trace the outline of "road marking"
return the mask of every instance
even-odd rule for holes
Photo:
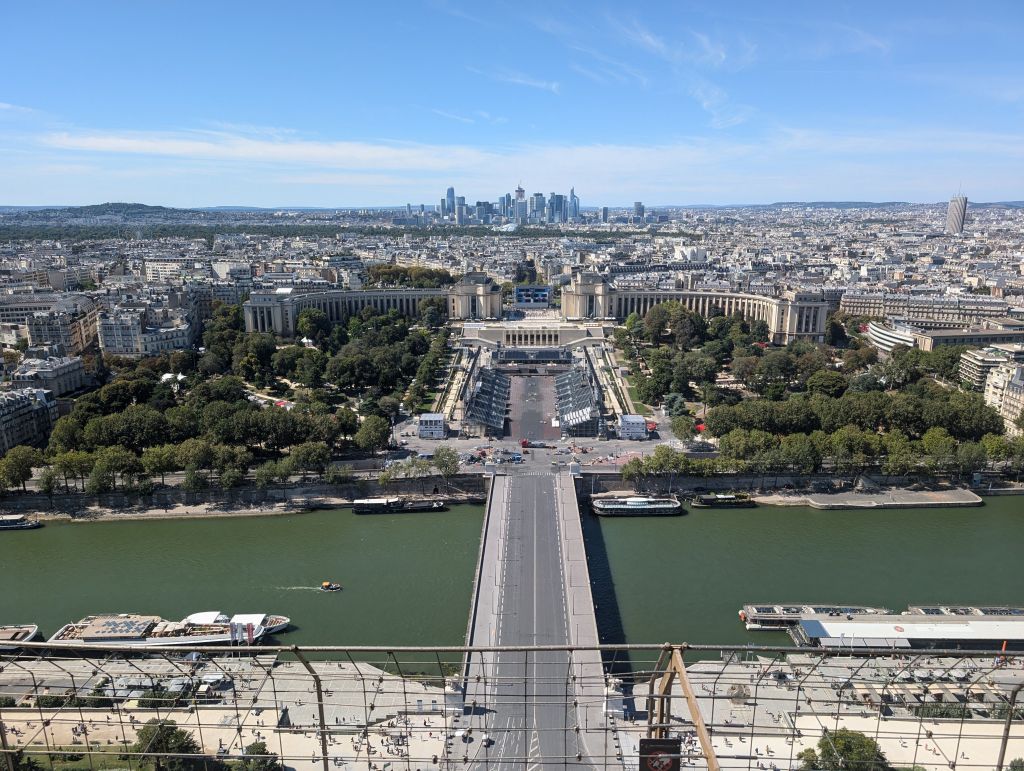
[[[535,727],[531,734],[531,738],[528,755],[528,763],[527,767],[528,771],[540,771],[543,767],[544,758],[541,752],[539,734]],[[534,723],[537,723],[535,718]]]

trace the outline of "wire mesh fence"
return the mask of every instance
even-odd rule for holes
[[[856,653],[800,648],[684,646],[605,646],[589,650],[552,646],[489,648],[344,648],[64,649],[38,644],[0,654],[0,769],[251,769],[410,771],[414,769],[671,768],[782,769],[815,768],[1005,768],[1024,755],[1024,710],[1016,698],[1024,682],[1024,661],[994,652],[862,650]],[[669,739],[669,754],[641,764],[641,739]],[[602,666],[582,666],[599,654]]]

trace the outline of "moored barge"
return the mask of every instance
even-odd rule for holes
[[[673,516],[686,513],[681,504],[677,499],[671,497],[613,496],[591,497],[591,506],[595,514],[602,516]]]

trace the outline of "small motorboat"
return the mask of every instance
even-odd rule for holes
[[[341,584],[329,581],[325,581],[321,583],[320,590],[326,592],[332,592],[341,591],[343,587]]]

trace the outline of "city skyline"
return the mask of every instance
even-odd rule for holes
[[[449,183],[487,198],[507,180],[530,179],[535,190],[558,190],[571,179],[593,205],[736,205],[786,201],[857,200],[944,201],[961,185],[978,201],[1020,200],[1024,165],[1022,68],[1014,34],[1024,13],[1015,3],[992,3],[968,19],[932,6],[926,11],[868,3],[849,9],[796,4],[765,19],[753,3],[735,3],[722,12],[657,3],[640,13],[597,6],[585,13],[556,9],[466,7],[446,0],[422,0],[393,8],[308,6],[302,14],[270,15],[273,5],[102,9],[66,3],[44,9],[15,5],[0,12],[6,28],[21,30],[0,53],[0,63],[17,75],[0,87],[0,205],[70,205],[116,200],[189,207],[221,205],[351,207],[432,203]]]

